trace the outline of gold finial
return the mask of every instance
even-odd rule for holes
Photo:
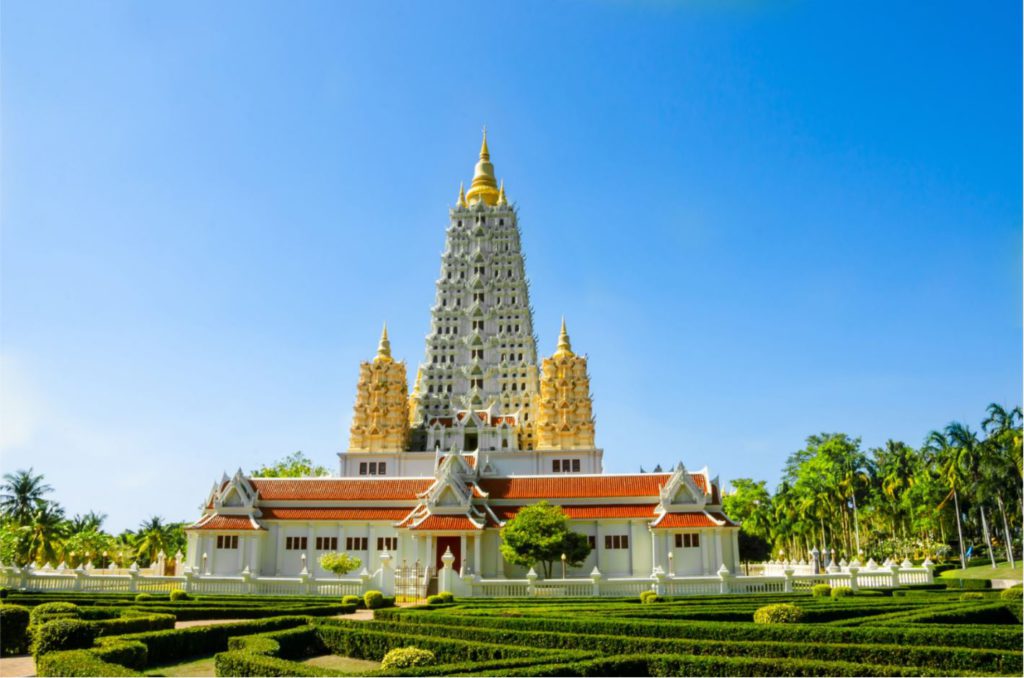
[[[570,340],[567,332],[565,320],[563,316],[562,320],[561,329],[555,356],[574,356],[575,354],[572,350]]]
[[[505,206],[508,204],[502,179],[499,188],[499,192],[496,205],[500,206]]]
[[[388,337],[386,323],[384,323],[375,361],[388,360],[388,361],[392,360],[390,342]]]
[[[487,144],[487,135],[486,126],[487,125],[483,126],[482,135],[483,135],[482,144],[479,156],[481,160],[490,160],[489,150]]]
[[[464,188],[464,183],[460,182],[460,186],[459,195],[457,203],[457,207],[464,208],[467,206],[466,200],[466,196]]]
[[[466,195],[467,203],[472,204],[482,201],[488,205],[496,205],[499,193],[493,167],[490,161],[490,156],[487,141],[485,128],[483,132],[483,139],[481,147],[479,160],[476,164],[474,176],[470,189]]]

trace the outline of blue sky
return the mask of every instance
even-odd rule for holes
[[[682,461],[728,478],[750,476],[776,483],[784,458],[810,434],[838,429],[876,446],[891,437],[918,445],[928,430],[958,419],[977,424],[988,402],[1021,402],[1021,8],[1019,3],[856,3],[479,3],[15,2],[2,7],[2,271],[0,275],[0,465],[4,472],[31,466],[45,474],[70,512],[103,511],[114,529],[133,526],[150,514],[189,520],[222,470],[251,469],[298,449],[330,467],[345,444],[359,361],[372,356],[382,321],[388,321],[394,352],[414,366],[421,360],[449,206],[472,173],[482,124],[489,128],[493,162],[519,208],[541,352],[552,352],[563,313],[577,349],[589,353],[599,440],[613,473]]]

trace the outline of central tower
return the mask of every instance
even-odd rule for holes
[[[425,450],[456,448],[463,451],[533,449],[534,440],[531,408],[538,393],[537,351],[516,210],[507,201],[503,185],[496,180],[485,133],[469,192],[461,186],[455,207],[451,208],[426,347],[425,359],[418,371],[410,401],[411,447]]]

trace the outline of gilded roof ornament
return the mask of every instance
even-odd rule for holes
[[[483,138],[478,162],[476,163],[474,176],[470,189],[466,195],[467,203],[472,204],[482,202],[488,205],[496,205],[499,195],[498,187],[494,172],[494,168],[490,161],[489,149],[487,144],[486,127],[483,131]]]
[[[498,197],[496,205],[501,206],[507,206],[508,202],[506,196],[503,183],[503,179],[500,184]]]
[[[464,188],[464,183],[460,182],[459,196],[457,202],[457,207],[461,208],[465,208],[467,205],[466,200],[466,196]]]
[[[390,342],[388,337],[386,323],[385,323],[383,327],[382,333],[379,344],[376,357],[375,358],[375,362],[385,360],[389,361],[393,359],[391,353],[391,349]]]
[[[561,329],[555,356],[575,356],[574,352],[572,351],[570,339],[566,327],[565,321],[563,316],[562,320]]]

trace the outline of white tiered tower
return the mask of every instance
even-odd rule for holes
[[[542,396],[536,343],[517,214],[495,176],[485,130],[470,189],[460,186],[456,205],[449,209],[449,218],[424,361],[417,371],[408,405],[409,433],[405,450],[371,445],[375,431],[368,429],[353,437],[348,454],[341,454],[341,475],[358,475],[362,468],[375,475],[410,475],[432,474],[442,455],[453,451],[477,456],[482,473],[529,474],[552,472],[555,457],[571,472],[600,473],[602,452],[594,447],[592,421],[582,422],[589,429],[589,445],[558,445],[556,450],[537,449],[538,424],[550,434],[553,423],[538,421],[538,416],[554,420],[556,407],[580,409],[576,404],[547,402]],[[366,421],[392,419],[395,413],[376,411],[368,396],[357,400],[356,410]],[[581,375],[583,390],[589,390],[584,359],[580,358],[576,373]],[[567,428],[564,439],[571,439]]]

